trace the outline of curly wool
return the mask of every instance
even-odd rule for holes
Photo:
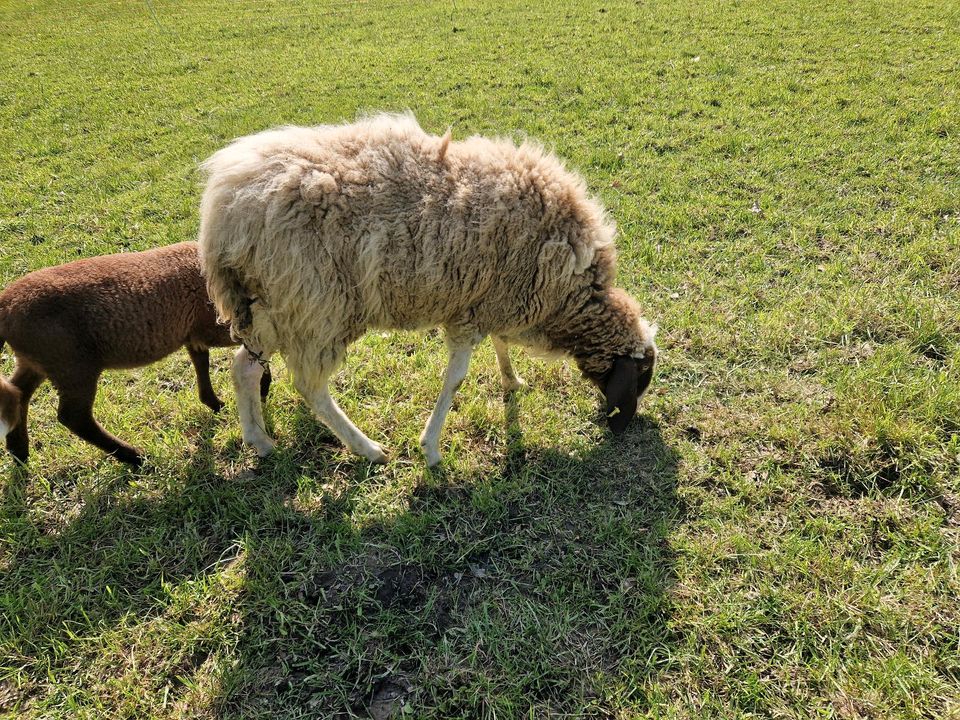
[[[350,124],[307,128],[288,127],[244,137],[213,155],[203,166],[209,177],[202,202],[199,247],[210,294],[223,320],[234,321],[239,309],[253,297],[251,326],[235,329],[251,346],[281,351],[296,374],[328,374],[338,364],[347,345],[370,328],[407,329],[442,326],[453,336],[497,334],[540,349],[572,353],[585,373],[599,375],[609,370],[615,355],[644,353],[652,343],[652,333],[628,296],[612,288],[615,272],[614,226],[587,192],[583,181],[538,144],[473,137],[461,142],[426,134],[411,115],[378,115]]]

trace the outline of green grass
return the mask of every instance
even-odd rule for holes
[[[76,257],[192,239],[197,229],[198,163],[233,137],[277,124],[334,122],[368,110],[411,108],[431,132],[525,134],[541,138],[583,173],[620,224],[621,281],[661,326],[662,368],[640,418],[622,439],[605,435],[596,396],[569,366],[517,361],[532,390],[504,405],[490,347],[477,354],[444,434],[445,465],[426,473],[416,440],[437,392],[444,354],[437,335],[372,335],[357,345],[336,381],[336,396],[358,424],[393,451],[393,462],[377,469],[345,452],[299,401],[281,366],[268,409],[280,450],[261,463],[242,445],[233,406],[216,419],[198,402],[185,353],[142,371],[106,375],[96,406],[102,423],[149,452],[145,470],[133,474],[58,427],[49,385],[34,401],[30,470],[0,463],[0,714],[12,718],[643,717],[960,718],[960,157],[960,5],[954,2],[719,1],[457,2],[24,2],[0,1],[0,282]],[[218,354],[215,384],[230,399],[225,353]]]

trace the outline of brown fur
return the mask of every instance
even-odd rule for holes
[[[32,272],[9,286],[0,296],[0,345],[6,341],[16,354],[16,369],[9,382],[0,377],[0,418],[7,427],[7,448],[19,461],[26,461],[28,454],[27,414],[30,397],[43,380],[49,378],[59,394],[58,420],[74,433],[122,461],[136,466],[142,463],[142,452],[105,431],[91,415],[99,376],[106,369],[133,368],[155,362],[185,345],[197,372],[200,400],[216,412],[223,406],[210,384],[208,348],[236,345],[227,327],[218,322],[201,274],[196,243],[186,242],[152,250],[90,258]]]

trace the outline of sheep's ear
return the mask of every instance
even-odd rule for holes
[[[610,429],[615,434],[622,433],[636,413],[638,398],[638,371],[637,364],[632,357],[619,357],[615,361],[607,381],[605,390],[606,402],[606,412]]]

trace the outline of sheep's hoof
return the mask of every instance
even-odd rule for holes
[[[441,461],[442,457],[439,451],[438,442],[433,438],[429,432],[429,428],[425,428],[421,434],[419,440],[419,444],[425,457],[428,468],[432,468],[438,465]]]
[[[517,377],[512,380],[503,379],[503,390],[505,395],[510,395],[514,393],[525,391],[529,388],[528,384],[520,377]]]
[[[440,465],[442,460],[442,456],[438,450],[434,448],[429,448],[422,445],[422,449],[425,455],[427,467],[432,469]]]
[[[378,443],[371,441],[371,447],[360,453],[360,454],[371,462],[377,464],[386,464],[389,460],[389,456],[385,448]]]
[[[264,457],[270,454],[276,446],[276,442],[270,438],[265,436],[257,439],[247,441],[255,450],[259,457]]]

